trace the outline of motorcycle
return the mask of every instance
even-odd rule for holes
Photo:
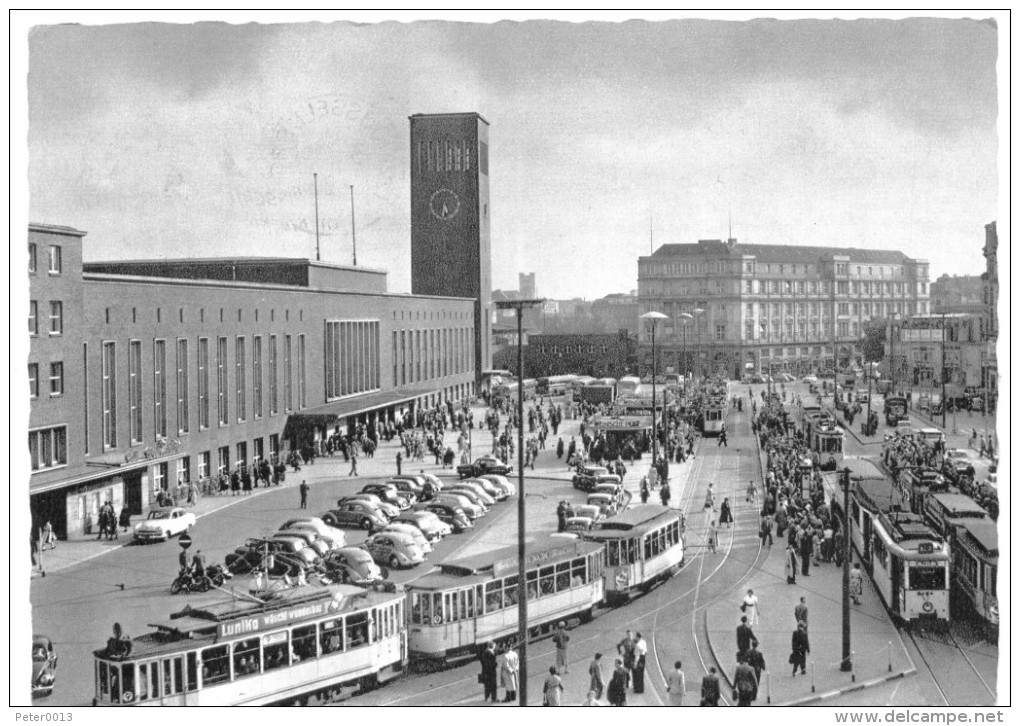
[[[233,576],[227,567],[216,565],[208,566],[204,575],[196,578],[191,571],[181,571],[172,583],[170,590],[172,594],[195,592],[206,592],[214,586],[219,587],[223,585],[225,581]]]

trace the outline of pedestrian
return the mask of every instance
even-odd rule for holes
[[[558,666],[550,666],[549,670],[549,674],[546,678],[543,687],[544,700],[543,701],[543,706],[560,706],[563,689],[562,681],[557,672]]]
[[[750,707],[752,701],[756,700],[757,696],[758,684],[754,671],[746,662],[746,656],[740,656],[738,659],[733,681],[734,689],[734,696],[739,707]]]
[[[671,495],[670,487],[664,480],[662,486],[660,490],[660,499],[663,507],[669,507]]]
[[[800,539],[801,574],[804,576],[810,576],[810,569],[811,559],[813,552],[813,536],[809,528],[801,532]]]
[[[752,589],[748,589],[747,593],[743,599],[741,608],[746,614],[748,619],[748,623],[753,626],[759,624],[760,620],[760,606],[758,597],[754,593]]]
[[[797,554],[792,544],[788,544],[786,551],[786,556],[785,567],[787,584],[796,584],[797,564]]]
[[[483,684],[484,692],[483,700],[487,701],[491,698],[492,702],[497,702],[498,698],[497,691],[497,657],[495,651],[495,642],[489,641],[480,655],[482,669],[481,678]]]
[[[855,562],[849,574],[850,584],[850,595],[854,604],[859,605],[863,592],[863,574],[861,570],[861,566],[859,562]]]
[[[736,629],[737,655],[740,657],[750,650],[752,644],[756,644],[758,641],[753,631],[748,622],[748,617],[743,615],[739,624]]]
[[[715,510],[714,501],[714,493],[713,488],[714,484],[710,482],[707,490],[705,499],[704,508],[708,509]]]
[[[44,526],[42,539],[41,550],[46,550],[48,545],[50,549],[55,549],[57,542],[57,538],[54,532],[51,521],[47,520]]]
[[[756,489],[753,479],[749,483],[746,494],[746,502],[753,503],[756,498]]]
[[[605,686],[604,676],[601,663],[602,653],[597,651],[589,667],[590,682],[589,687],[596,695],[596,699],[601,699]]]
[[[808,631],[808,607],[806,604],[806,597],[801,596],[797,605],[796,605],[794,610],[795,620],[798,625],[803,624],[805,631]]]
[[[710,552],[715,553],[718,542],[718,527],[716,524],[715,520],[712,520],[709,527],[707,547]]]
[[[726,524],[728,528],[732,525],[733,519],[728,497],[725,497],[720,507],[720,525]]]
[[[716,668],[711,666],[708,673],[702,680],[700,706],[717,707],[721,695],[720,690],[720,686]]]
[[[561,533],[565,531],[567,515],[567,506],[565,501],[561,500],[558,505],[556,511],[558,523],[558,529],[557,531]]]
[[[808,636],[806,630],[803,626],[799,625],[793,633],[791,643],[791,653],[789,661],[793,668],[793,675],[794,677],[799,666],[802,675],[806,675],[806,656],[810,651]]]
[[[615,667],[607,689],[607,698],[611,706],[626,706],[627,686],[629,678],[629,671],[625,666],[623,658],[617,658],[615,661]]]
[[[635,660],[635,651],[636,639],[631,630],[627,630],[625,636],[617,645],[617,650],[622,658],[623,665],[627,672],[627,686],[629,687],[631,679],[631,670],[633,669]]]
[[[568,660],[567,645],[570,639],[566,632],[566,622],[560,621],[557,627],[557,631],[553,636],[553,641],[556,647],[556,670],[560,673],[568,673]]]
[[[197,549],[192,562],[192,568],[193,576],[196,581],[204,577],[206,572],[205,559],[200,549]]]
[[[309,487],[304,479],[299,487],[300,497],[300,509],[307,509],[307,499]]]
[[[562,437],[559,437],[556,448],[556,453],[557,459],[562,459],[564,452],[564,443]]]
[[[511,644],[502,657],[501,669],[500,674],[502,685],[506,691],[504,702],[516,702],[517,696],[519,673],[519,657]]]
[[[596,697],[595,691],[589,691],[586,700],[582,702],[581,706],[592,706],[597,707],[601,706]]]
[[[772,517],[768,513],[764,513],[761,519],[760,532],[761,544],[764,548],[767,538],[768,542],[768,546],[771,547],[773,543],[772,528]]]
[[[396,463],[397,473],[399,477],[401,474],[402,454],[399,450],[396,454]]]
[[[635,662],[633,670],[633,689],[635,694],[640,694],[644,692],[644,681],[647,653],[647,643],[640,632],[636,632],[635,655]]]
[[[642,503],[647,503],[649,498],[650,494],[647,477],[642,477],[640,485],[640,495]]]
[[[754,670],[756,682],[760,684],[761,676],[761,671],[766,669],[765,660],[763,654],[757,648],[757,644],[752,642],[751,647],[747,654],[747,664]]]
[[[683,706],[686,689],[686,685],[685,676],[682,670],[682,662],[678,660],[674,662],[674,670],[668,674],[666,684],[666,688],[672,706]]]
[[[351,467],[348,476],[358,476],[357,465],[358,459],[357,450],[357,446],[350,446],[350,459]]]

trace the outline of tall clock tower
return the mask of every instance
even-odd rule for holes
[[[475,298],[474,345],[476,392],[480,387],[481,371],[491,369],[491,266],[489,188],[488,122],[477,113],[453,113],[449,114],[418,114],[410,116],[412,294]]]

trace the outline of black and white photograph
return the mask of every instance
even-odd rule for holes
[[[11,13],[11,224],[10,267],[10,705],[20,719],[82,720],[84,708],[181,707],[782,707],[789,722],[935,722],[952,711],[973,722],[1001,722],[1010,699],[1009,290],[1009,241],[1010,11],[420,11],[52,11]]]

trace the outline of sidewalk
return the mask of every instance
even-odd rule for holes
[[[726,665],[725,680],[732,682],[736,649],[736,627],[740,622],[739,603],[744,590],[752,588],[760,600],[761,622],[753,628],[768,669],[762,673],[757,705],[798,705],[850,689],[858,689],[914,673],[916,669],[897,630],[867,577],[861,605],[851,607],[851,640],[853,672],[841,672],[840,667],[842,652],[842,570],[829,563],[811,568],[809,578],[798,573],[796,585],[787,585],[785,574],[785,539],[777,538],[762,570],[749,580],[739,593],[734,593],[732,603],[724,603],[706,611],[706,627],[712,652],[718,662]],[[805,597],[809,612],[809,635],[811,651],[808,655],[808,675],[791,676],[792,667],[788,663],[792,634],[796,626],[794,608],[801,596]]]

